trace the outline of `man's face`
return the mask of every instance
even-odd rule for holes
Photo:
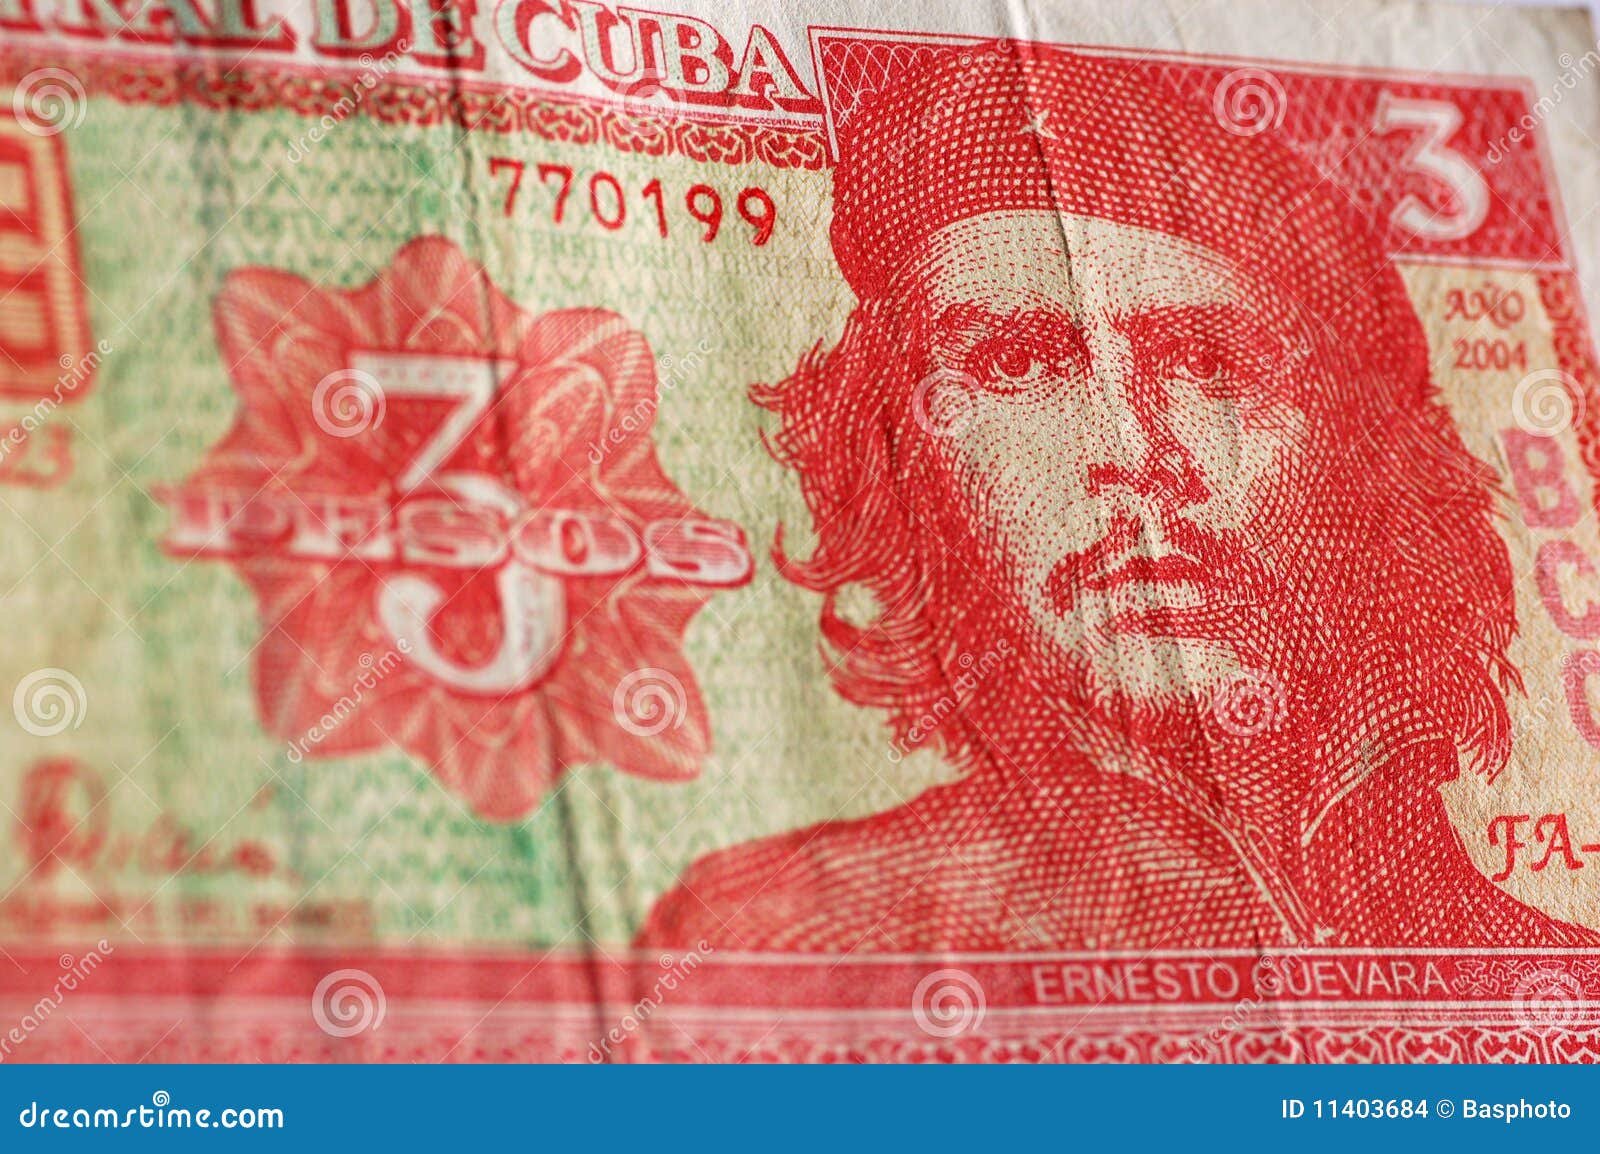
[[[1091,219],[1043,213],[995,213],[959,222],[938,233],[913,287],[934,323],[934,374],[920,385],[913,410],[931,436],[974,532],[1001,559],[1005,588],[980,592],[1017,596],[1042,650],[1087,672],[1092,689],[1148,700],[1201,695],[1240,668],[1258,668],[1288,582],[1281,559],[1300,537],[1307,487],[1303,465],[1309,435],[1301,370],[1306,360],[1290,301],[1258,284],[1248,284],[1220,256],[1167,234]]]

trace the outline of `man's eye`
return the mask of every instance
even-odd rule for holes
[[[994,339],[983,344],[973,351],[970,370],[975,378],[992,389],[1002,392],[1015,392],[1039,383],[1052,376],[1063,375],[1069,371],[1068,358],[1057,354],[1037,340],[1011,337]]]
[[[1013,379],[1025,379],[1043,366],[1031,349],[1020,342],[1013,341],[1003,343],[1001,347],[995,351],[992,362],[995,370],[1002,376]]]
[[[1222,359],[1209,349],[1194,344],[1178,350],[1168,360],[1170,376],[1201,386],[1220,384],[1227,375],[1227,368]]]
[[[1206,342],[1192,338],[1171,341],[1158,349],[1152,359],[1151,369],[1164,381],[1192,386],[1208,396],[1240,399],[1257,396],[1265,388],[1267,374],[1252,358],[1239,358]]]

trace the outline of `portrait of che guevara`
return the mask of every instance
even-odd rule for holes
[[[1511,756],[1509,701],[1522,687],[1506,649],[1517,627],[1511,561],[1495,526],[1497,476],[1468,450],[1439,396],[1422,323],[1374,226],[1305,160],[1270,138],[1232,132],[1204,104],[1152,89],[1107,57],[1007,44],[974,82],[969,54],[937,54],[869,96],[838,125],[831,251],[856,300],[838,341],[816,345],[786,378],[750,391],[770,416],[769,448],[797,481],[811,519],[806,555],[772,547],[782,575],[817,600],[823,671],[846,702],[878,714],[898,741],[952,691],[972,653],[1005,655],[998,670],[962,681],[958,708],[924,739],[956,773],[895,808],[723,848],[696,860],[650,912],[638,943],[751,951],[881,952],[1595,945],[1600,937],[1518,902],[1475,868],[1439,792],[1460,774],[1497,774]]]

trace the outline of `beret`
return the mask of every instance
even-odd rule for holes
[[[1427,342],[1401,279],[1370,222],[1318,170],[1269,135],[1243,135],[1204,103],[1140,78],[1125,60],[998,40],[986,45],[937,50],[862,101],[838,125],[831,240],[838,266],[860,299],[879,297],[925,252],[928,239],[948,224],[996,211],[1049,211],[1158,230],[1201,246],[1302,304],[1317,340],[1348,347],[1371,368],[1427,376]]]

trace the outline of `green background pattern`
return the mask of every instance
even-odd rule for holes
[[[816,599],[778,578],[767,553],[780,520],[801,550],[810,525],[795,482],[765,454],[758,435],[770,419],[745,399],[751,382],[779,379],[817,339],[835,339],[852,302],[827,250],[829,174],[751,165],[735,167],[442,127],[407,129],[353,116],[318,142],[296,146],[314,122],[288,112],[136,107],[96,98],[66,140],[93,336],[111,345],[91,394],[50,418],[72,428],[77,471],[56,490],[1,489],[0,611],[6,620],[0,687],[48,665],[68,669],[84,684],[89,705],[81,728],[34,738],[6,719],[0,800],[15,810],[25,770],[43,758],[73,757],[94,770],[109,790],[95,813],[114,837],[144,836],[154,823],[216,853],[247,839],[265,844],[283,867],[271,876],[173,870],[132,857],[33,873],[13,837],[0,852],[0,935],[12,933],[33,900],[112,906],[103,928],[111,938],[544,947],[626,943],[656,898],[694,857],[718,847],[832,817],[874,813],[946,774],[927,752],[896,762],[878,717],[846,705],[829,689],[817,648]],[[571,772],[529,819],[512,825],[481,822],[401,749],[294,763],[256,720],[251,659],[261,635],[253,596],[225,562],[173,559],[158,547],[170,518],[151,493],[184,478],[231,424],[236,399],[213,337],[210,306],[230,269],[266,265],[339,289],[365,284],[411,237],[438,233],[457,242],[513,301],[533,313],[578,306],[614,309],[643,331],[657,353],[695,370],[664,395],[654,433],[663,467],[699,508],[745,527],[758,568],[748,587],[719,593],[690,626],[686,648],[710,708],[715,749],[700,779],[684,785],[653,784],[598,765]],[[584,182],[597,168],[612,172],[629,192],[628,224],[613,234],[590,221]],[[682,211],[682,190],[699,181],[720,189],[727,206],[722,235],[708,246]],[[738,189],[765,186],[780,208],[773,240],[758,250],[732,208]],[[553,225],[534,163],[570,163],[578,172],[564,224]],[[488,174],[491,154],[529,162],[514,217],[501,214],[506,179]],[[668,188],[673,233],[664,242],[638,189],[656,177]],[[212,922],[194,913],[208,904],[225,912]]]

